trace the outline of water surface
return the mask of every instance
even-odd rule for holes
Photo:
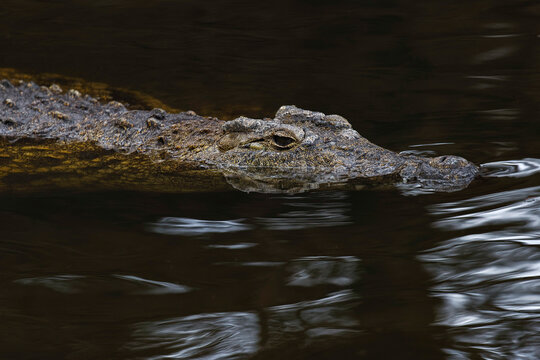
[[[120,101],[133,102],[129,91],[145,93],[173,108],[226,118],[242,115],[268,117],[283,103],[345,116],[364,137],[391,150],[427,155],[457,154],[482,165],[485,177],[461,192],[424,193],[405,188],[315,191],[298,194],[246,194],[221,183],[208,193],[193,186],[166,192],[86,184],[66,192],[65,182],[45,189],[17,177],[21,186],[0,193],[0,285],[0,357],[11,359],[173,359],[355,359],[540,359],[539,317],[540,287],[540,151],[538,133],[540,86],[540,7],[532,1],[421,2],[281,1],[270,4],[235,1],[207,4],[197,1],[56,1],[4,0],[0,13],[0,66],[32,74],[54,73],[111,85]]]

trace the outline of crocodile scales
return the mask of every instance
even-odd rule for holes
[[[464,188],[479,175],[479,167],[461,157],[449,155],[430,158],[394,152],[373,144],[355,131],[347,120],[338,115],[328,115],[291,106],[282,106],[272,119],[255,119],[242,117],[229,121],[223,121],[216,118],[199,116],[193,112],[169,113],[160,109],[146,110],[130,110],[118,102],[101,103],[96,99],[75,90],[64,92],[57,85],[39,86],[32,82],[21,82],[16,85],[3,79],[0,83],[0,137],[10,141],[23,139],[52,140],[62,143],[92,143],[101,148],[129,154],[133,153],[142,154],[156,161],[166,160],[191,164],[198,167],[223,171],[230,179],[247,179],[256,184],[249,191],[265,191],[283,187],[283,180],[293,180],[311,189],[321,184],[333,183],[356,179],[405,183],[436,191],[454,191]]]

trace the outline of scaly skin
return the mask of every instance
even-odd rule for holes
[[[201,168],[221,170],[233,185],[251,191],[298,191],[352,179],[368,179],[410,183],[437,191],[454,191],[465,187],[480,173],[475,165],[458,156],[444,156],[429,158],[399,154],[375,145],[359,135],[343,117],[304,110],[291,106],[282,106],[273,119],[253,119],[242,117],[227,122],[212,118],[199,116],[192,112],[173,114],[160,109],[150,111],[130,110],[118,102],[100,103],[95,99],[72,89],[64,94],[58,86],[41,87],[31,82],[22,82],[16,86],[3,79],[0,83],[0,136],[9,141],[25,139],[51,139],[60,143],[91,143],[100,148],[121,153],[136,153],[157,162],[165,160],[193,165]]]

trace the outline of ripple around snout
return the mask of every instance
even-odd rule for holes
[[[540,173],[540,159],[532,158],[526,158],[521,160],[515,160],[501,161],[486,163],[481,165],[481,171],[484,177],[525,177]]]

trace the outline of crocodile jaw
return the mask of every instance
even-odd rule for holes
[[[449,155],[430,158],[424,158],[412,157],[408,159],[399,173],[404,183],[416,183],[423,188],[430,189],[437,191],[455,191],[460,190],[468,186],[480,173],[478,166],[467,160],[458,156]]]

